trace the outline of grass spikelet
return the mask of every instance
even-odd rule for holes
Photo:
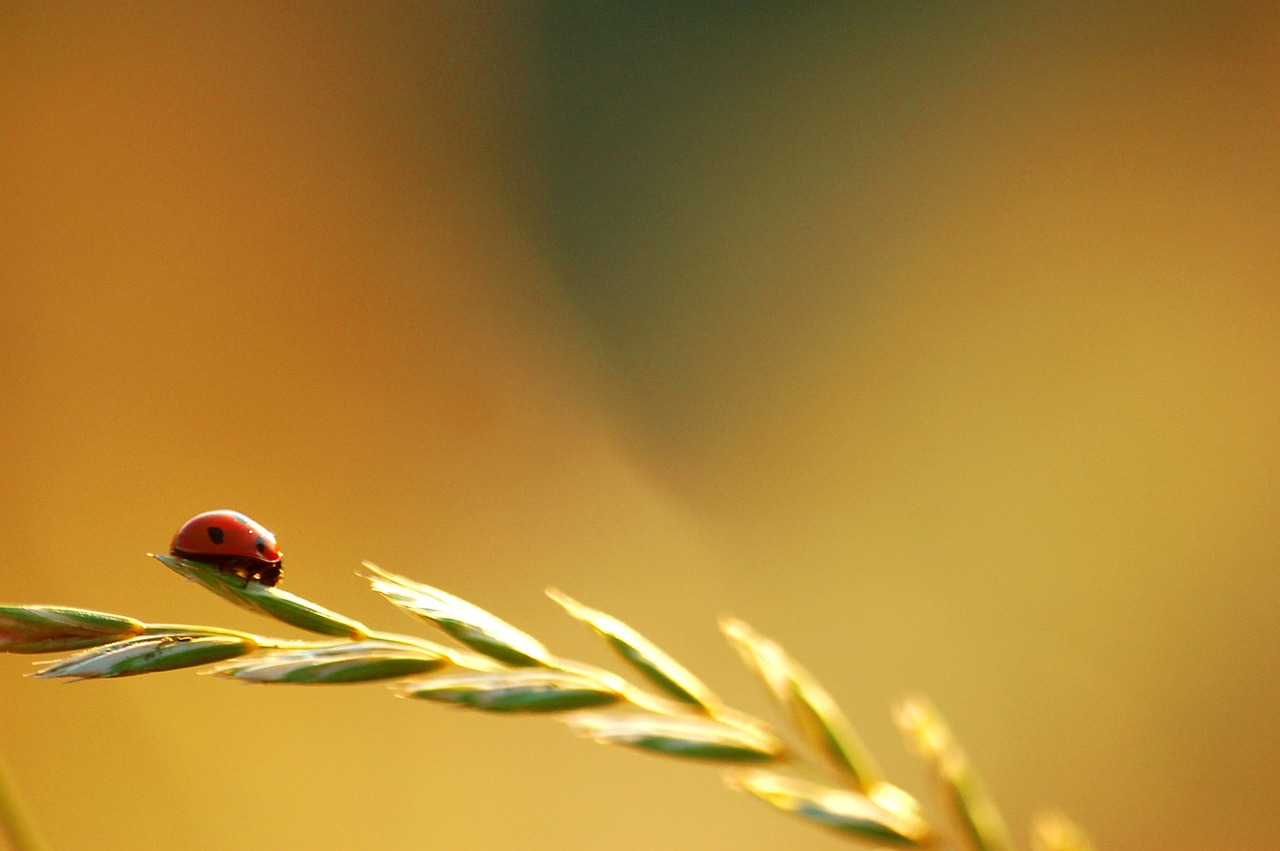
[[[98,646],[141,634],[144,630],[143,624],[131,618],[88,610],[49,606],[7,606],[0,606],[0,651],[11,653],[38,653],[63,652]]]
[[[732,788],[746,792],[781,810],[848,835],[877,843],[911,847],[927,847],[933,840],[928,824],[915,812],[888,808],[870,797],[847,789],[836,788],[766,770],[737,770],[726,775],[726,783]]]
[[[530,668],[521,668],[500,672],[469,672],[434,677],[400,686],[398,690],[401,696],[430,700],[491,712],[558,713],[598,707],[618,703],[624,699],[622,692],[602,679],[568,671]]]
[[[222,572],[215,567],[198,562],[155,553],[154,558],[176,572],[194,581],[234,604],[259,613],[306,631],[324,635],[361,640],[368,636],[368,629],[361,624],[285,591]]]
[[[643,636],[615,617],[588,607],[555,589],[548,589],[546,593],[572,616],[588,625],[622,658],[631,665],[650,682],[678,701],[697,707],[703,712],[715,714],[723,709],[724,703],[709,688],[683,666]]]
[[[779,761],[785,757],[785,747],[780,740],[763,730],[748,729],[702,717],[666,717],[640,713],[626,714],[610,714],[596,713],[572,717],[566,721],[573,730],[600,743],[625,746],[658,754],[712,762],[751,763]]]
[[[894,713],[894,720],[904,735],[926,762],[950,814],[960,829],[958,833],[972,851],[1012,851],[1013,845],[1007,826],[968,757],[955,741],[950,730],[941,716],[928,702],[918,698],[904,700]]]
[[[423,648],[376,641],[295,647],[268,651],[216,666],[211,673],[247,682],[269,684],[319,684],[360,683],[384,680],[395,680],[436,671],[451,664],[449,656]]]
[[[463,644],[502,663],[519,667],[546,666],[551,665],[551,655],[540,642],[481,608],[441,590],[415,582],[384,570],[369,562],[363,562],[366,570],[362,575],[369,580],[374,590],[384,596],[396,606],[417,617],[432,623]]]
[[[251,653],[260,645],[248,635],[238,637],[222,634],[174,633],[136,637],[85,651],[57,662],[37,672],[36,676],[46,678],[95,679],[128,676],[202,666]]]
[[[756,631],[744,622],[733,618],[722,618],[722,631],[764,683],[775,699],[788,713],[805,737],[845,782],[856,791],[867,793],[884,783],[881,770],[829,693],[798,663],[789,656],[782,647]]]

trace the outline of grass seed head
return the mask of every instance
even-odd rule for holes
[[[366,564],[365,579],[396,606],[443,629],[467,648],[447,647],[415,637],[367,630],[362,624],[286,592],[199,562],[158,554],[159,562],[237,605],[339,641],[303,642],[249,635],[235,630],[177,624],[147,624],[113,614],[48,606],[0,606],[0,652],[32,653],[82,650],[41,669],[35,676],[78,680],[120,677],[191,667],[211,667],[214,674],[247,682],[331,684],[388,680],[401,695],[499,713],[559,714],[573,730],[598,742],[687,759],[741,766],[752,764],[801,766],[767,723],[725,705],[687,669],[622,622],[553,590],[549,594],[572,615],[588,624],[666,697],[644,690],[608,671],[555,657],[536,639],[465,600]],[[887,782],[831,696],[782,647],[736,619],[725,618],[720,627],[844,788],[834,787],[770,771],[735,770],[726,779],[729,784],[787,812],[861,840],[907,847],[929,847],[936,841],[914,797]],[[970,763],[935,709],[922,700],[907,700],[895,710],[895,722],[927,763],[958,828],[957,839],[971,851],[1011,851],[1007,828]],[[1032,840],[1035,851],[1093,851],[1082,832],[1062,816],[1051,812],[1035,819]]]

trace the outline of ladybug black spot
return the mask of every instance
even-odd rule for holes
[[[258,552],[263,552],[266,546],[265,541],[262,537],[257,537],[255,541],[255,547]]]
[[[224,540],[224,531],[221,527],[215,526],[209,526],[206,531],[209,538],[213,544],[218,545],[222,544]]]

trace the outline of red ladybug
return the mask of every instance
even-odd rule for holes
[[[171,547],[171,555],[215,566],[222,572],[237,575],[247,581],[256,581],[266,586],[275,586],[280,580],[282,569],[282,556],[273,534],[262,526],[241,513],[227,510],[217,510],[198,514],[184,524],[174,537]]]

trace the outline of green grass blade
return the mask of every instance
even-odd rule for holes
[[[588,625],[621,657],[652,683],[680,702],[698,707],[705,712],[713,714],[723,709],[724,703],[700,680],[666,653],[626,624],[610,615],[583,605],[567,595],[554,589],[548,589],[546,593],[572,616]]]

